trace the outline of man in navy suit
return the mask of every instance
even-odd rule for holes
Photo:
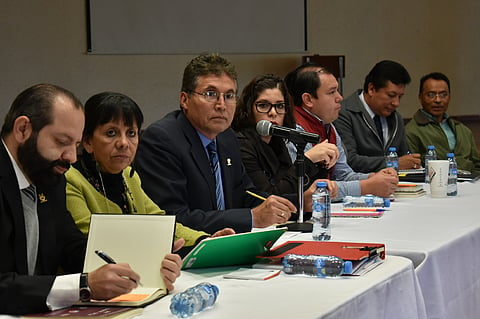
[[[78,229],[66,208],[65,181],[64,173],[76,159],[76,148],[81,141],[84,124],[83,106],[71,92],[52,84],[39,84],[27,89],[17,96],[8,113],[1,131],[0,156],[0,314],[20,315],[47,311],[68,306],[83,298],[108,299],[130,291],[141,278],[126,264],[111,264],[105,265],[87,274],[81,274],[86,248],[86,239]],[[168,254],[161,271],[169,288],[179,274],[181,262],[179,255]],[[60,269],[67,275],[56,275]]]
[[[193,59],[184,70],[180,101],[180,110],[173,111],[147,128],[141,137],[135,163],[143,182],[143,187],[147,193],[159,206],[170,214],[176,214],[178,221],[185,225],[211,233],[226,227],[231,227],[237,232],[250,231],[252,227],[264,227],[287,221],[296,208],[288,199],[272,195],[262,201],[247,194],[245,190],[254,190],[254,186],[248,177],[243,166],[236,137],[230,126],[235,112],[237,97],[237,74],[232,64],[221,56],[214,54],[203,54]],[[215,143],[218,163],[218,172],[210,158],[209,143]]]

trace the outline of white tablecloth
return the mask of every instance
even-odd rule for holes
[[[176,281],[174,292],[145,308],[139,319],[177,318],[169,311],[170,300],[173,295],[201,282],[208,282],[218,285],[220,292],[217,301],[213,307],[195,315],[193,318],[242,318],[286,318],[371,319],[385,319],[389,318],[402,319],[426,318],[423,299],[411,259],[395,256],[388,256],[383,263],[363,276],[330,279],[292,276],[282,273],[276,277],[265,281],[228,279],[223,279],[223,274],[233,271],[235,267],[183,271],[181,277]],[[17,317],[0,315],[0,319],[17,319]]]
[[[195,316],[198,318],[304,318],[426,318],[480,318],[480,210],[476,201],[480,199],[480,184],[460,183],[458,197],[434,199],[428,195],[413,199],[397,199],[381,218],[333,218],[332,223],[332,241],[377,242],[386,244],[387,258],[382,265],[363,276],[353,278],[325,279],[292,277],[284,274],[266,281],[254,281],[223,279],[222,274],[233,269],[209,269],[183,273],[176,283],[175,294],[203,280],[219,285],[220,295],[215,307]],[[146,308],[141,319],[174,318],[169,311],[171,294]],[[280,240],[311,240],[311,234],[287,233]],[[335,204],[332,209],[341,209],[340,204]],[[0,319],[12,317],[0,315]]]
[[[410,319],[426,317],[423,300],[413,268],[412,262],[408,259],[402,257],[388,256],[384,263],[363,276],[331,279],[290,276],[282,273],[278,276],[265,281],[224,279],[223,274],[233,270],[232,268],[208,269],[183,272],[177,283],[174,293],[180,292],[204,280],[219,286],[220,294],[214,307],[196,315],[196,318],[333,318],[351,319],[400,318]],[[140,319],[177,318],[170,313],[169,308],[172,294],[145,308]]]
[[[386,244],[387,254],[409,257],[414,263],[424,299],[428,318],[480,318],[480,209],[477,201],[480,201],[480,183],[458,183],[459,193],[457,197],[433,198],[429,195],[412,199],[398,199],[392,203],[391,210],[385,212],[382,218],[332,218],[332,241],[346,241],[377,242]],[[310,234],[301,234],[288,240],[312,239]],[[333,204],[332,210],[341,210],[341,204]],[[428,185],[424,188],[429,191]]]

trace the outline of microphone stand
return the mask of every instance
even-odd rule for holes
[[[296,169],[298,181],[297,193],[299,206],[298,209],[298,221],[293,223],[288,223],[284,225],[289,231],[312,232],[313,228],[313,224],[308,222],[303,222],[304,206],[303,190],[304,180],[304,170],[305,172],[304,163],[304,151],[306,146],[306,142],[301,138],[297,139],[291,139],[291,142],[295,144],[297,149],[297,154],[295,162]]]

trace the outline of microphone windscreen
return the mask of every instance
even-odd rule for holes
[[[271,135],[270,129],[271,131],[272,124],[270,121],[266,120],[262,120],[257,123],[256,128],[257,133],[262,136],[267,136]]]

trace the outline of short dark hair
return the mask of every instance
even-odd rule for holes
[[[137,124],[139,132],[144,119],[142,111],[135,101],[123,94],[114,92],[102,92],[90,97],[85,104],[85,125],[83,133],[83,140],[85,140],[92,137],[96,128],[111,121],[116,121],[123,120],[126,126],[131,126]]]
[[[268,89],[278,88],[281,92],[287,105],[283,126],[295,128],[295,122],[293,113],[293,109],[290,103],[290,100],[286,85],[280,77],[272,74],[264,74],[256,77],[245,86],[239,99],[236,109],[234,119],[231,126],[236,130],[240,130],[249,127],[255,126],[256,124],[253,113],[254,103],[262,92]]]
[[[295,105],[299,106],[303,103],[302,98],[303,93],[308,93],[317,99],[317,90],[321,85],[321,81],[318,75],[320,73],[328,74],[332,74],[328,69],[322,66],[317,63],[312,62],[308,62],[301,65],[291,72],[286,75],[285,80],[286,85]],[[321,69],[318,71],[314,71],[314,69],[319,68]]]
[[[199,76],[214,75],[220,76],[225,74],[237,83],[237,73],[233,64],[226,59],[215,53],[209,54],[202,54],[191,60],[184,70],[181,91],[189,93],[195,89],[198,83]]]
[[[8,112],[5,117],[4,123],[1,130],[1,135],[3,138],[7,135],[12,132],[15,120],[21,116],[27,116],[30,120],[33,132],[37,133],[44,127],[52,123],[53,122],[52,111],[55,98],[59,96],[64,96],[72,102],[75,108],[83,110],[83,106],[79,99],[74,94],[68,90],[59,86],[51,84],[37,84],[26,89],[17,96],[13,102]]]
[[[365,78],[363,89],[366,93],[368,90],[368,86],[371,82],[376,90],[383,88],[387,86],[387,82],[389,81],[396,85],[405,85],[410,84],[411,78],[408,72],[403,65],[393,61],[388,60],[384,60],[377,63],[370,71]]]
[[[450,92],[450,82],[448,78],[445,74],[438,72],[433,72],[423,76],[420,80],[419,93],[419,95],[423,93],[423,86],[425,82],[429,79],[439,80],[444,81],[447,83],[449,94]]]

